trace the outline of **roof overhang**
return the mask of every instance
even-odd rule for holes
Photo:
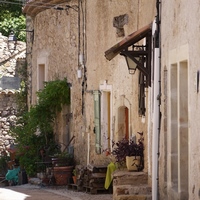
[[[30,16],[34,17],[35,16],[39,13],[47,9],[49,9],[53,8],[57,5],[64,3],[67,3],[71,1],[72,0],[27,0],[23,8],[23,13],[25,13]]]
[[[136,43],[145,37],[150,33],[151,33],[152,27],[152,23],[151,23],[136,31],[129,35],[121,41],[113,46],[105,52],[105,56],[107,60],[111,60],[116,56],[122,52],[120,51],[122,51],[132,45]]]

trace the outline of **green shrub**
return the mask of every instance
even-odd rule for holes
[[[20,164],[25,168],[28,175],[34,175],[36,172],[36,162],[41,161],[41,158],[39,154],[39,150],[44,147],[48,150],[48,154],[51,155],[59,151],[58,148],[54,148],[57,146],[54,136],[54,125],[57,114],[61,111],[63,106],[70,104],[70,90],[67,83],[66,79],[63,80],[58,80],[47,82],[46,81],[44,89],[37,93],[38,99],[38,103],[32,106],[29,111],[23,113],[22,117],[19,117],[14,127],[11,128],[11,134],[16,138],[16,142],[18,145],[18,155]]]

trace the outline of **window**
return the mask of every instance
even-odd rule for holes
[[[177,87],[177,64],[172,64],[171,67],[171,74],[170,87],[171,95],[170,93],[171,104],[170,109],[171,107],[170,113],[171,121],[171,125],[170,129],[171,133],[171,150],[170,148],[171,154],[171,177],[172,187],[177,189],[178,183],[178,111],[177,100],[178,102],[177,95],[178,94]]]
[[[44,64],[40,64],[38,67],[38,90],[42,90],[44,88],[45,74],[45,65]]]
[[[118,128],[117,126],[118,131],[117,132],[118,136],[118,140],[120,140],[124,138],[129,139],[129,111],[128,107],[124,106],[120,106],[118,109]]]
[[[48,60],[46,56],[47,55],[43,55],[43,56],[37,58],[37,90],[42,90],[44,87],[44,81],[45,83],[48,79],[47,80],[48,74]],[[42,53],[41,54],[42,56]]]
[[[188,45],[180,47],[180,49],[175,49],[171,51],[169,59],[171,63],[170,67],[169,80],[169,110],[168,123],[170,135],[169,133],[168,138],[168,145],[169,149],[167,153],[168,153],[168,161],[170,166],[167,170],[168,175],[168,182],[170,186],[171,192],[173,194],[179,195],[180,199],[188,199],[189,175],[189,128],[188,123],[189,119],[188,98],[188,58],[187,60],[188,52]]]
[[[108,91],[102,91],[101,94],[101,103],[102,101],[101,108],[101,134],[102,148],[103,150],[108,149],[112,148],[111,147],[110,143],[111,139],[111,93]]]
[[[96,153],[100,154],[101,153],[108,149],[112,151],[112,141],[113,137],[112,132],[112,102],[112,85],[108,85],[106,81],[104,81],[104,84],[100,85],[100,90],[96,91],[93,92],[94,98],[94,105],[95,125],[95,132],[96,136],[95,137]]]

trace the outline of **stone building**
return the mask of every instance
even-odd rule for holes
[[[135,74],[130,74],[124,57],[119,55],[120,51],[135,45],[142,49],[148,48],[150,56],[151,50],[150,46],[146,46],[147,43],[151,45],[152,24],[156,14],[156,1],[121,1],[119,5],[118,0],[101,1],[97,0],[71,0],[67,1],[57,0],[52,0],[46,3],[35,0],[33,1],[28,1],[24,8],[27,18],[27,28],[34,31],[34,37],[27,41],[27,48],[31,48],[31,52],[27,57],[29,72],[31,75],[31,89],[29,93],[29,100],[30,104],[36,103],[36,91],[43,87],[42,83],[45,81],[50,81],[57,78],[61,79],[66,78],[71,85],[71,101],[70,110],[63,110],[59,117],[56,133],[58,141],[65,144],[74,136],[76,136],[72,143],[76,160],[81,164],[85,166],[89,164],[100,165],[107,165],[113,159],[105,154],[106,150],[112,151],[112,141],[117,141],[125,137],[130,138],[138,136],[137,132],[144,132],[145,155],[144,172],[148,174],[149,182],[151,182],[151,164],[152,122],[151,117],[152,109],[150,105],[152,93],[150,73],[148,71],[148,81],[141,75],[140,70],[136,70]],[[116,53],[115,46],[120,46]],[[71,116],[68,120],[65,116]]]
[[[27,14],[27,28],[34,30],[34,35],[27,41],[31,52],[27,57],[30,77],[31,89],[29,93],[29,105],[34,104],[37,100],[35,92],[43,87],[42,83],[57,78],[66,78],[71,85],[71,104],[69,110],[63,110],[59,117],[59,123],[56,132],[58,141],[66,144],[74,135],[75,137],[72,143],[77,161],[84,165],[90,164],[100,165],[109,163],[112,158],[105,156],[105,150],[112,151],[112,140],[117,141],[124,137],[131,138],[137,136],[137,132],[144,132],[145,157],[144,170],[147,174],[149,183],[152,183],[153,199],[159,198],[163,199],[185,199],[189,196],[198,198],[199,185],[198,178],[193,172],[197,171],[199,165],[198,160],[189,166],[189,161],[197,157],[197,153],[190,155],[188,150],[198,149],[197,134],[198,123],[189,121],[189,110],[194,110],[187,105],[194,105],[198,109],[199,73],[197,63],[197,55],[193,61],[196,68],[189,73],[189,54],[198,53],[197,42],[195,50],[188,45],[194,41],[193,33],[186,34],[195,27],[185,19],[190,18],[187,14],[187,4],[166,2],[162,3],[162,10],[158,1],[154,0],[143,1],[126,1],[112,0],[51,0],[47,3],[36,0],[27,1],[23,11]],[[135,74],[130,74],[124,56],[131,47],[148,55],[148,61],[139,61]],[[196,144],[190,147],[188,141],[189,135],[189,126],[194,123],[192,128],[194,133],[189,139]],[[198,21],[196,4],[194,4],[195,9],[192,15]],[[196,92],[194,98],[189,95],[190,91]],[[161,37],[161,60],[160,57],[160,48],[159,33]],[[140,62],[145,62],[145,67],[140,67]],[[193,114],[198,120],[198,110]],[[194,170],[189,177],[189,169]],[[188,79],[193,75],[195,79]],[[188,175],[184,177],[185,171]],[[184,78],[179,78],[178,74]],[[189,87],[194,89],[189,91]],[[182,132],[183,137],[179,137]],[[166,14],[170,11],[171,15]],[[170,25],[172,20],[174,24]]]
[[[29,43],[32,47],[31,56],[28,60],[32,76],[32,88],[30,96],[30,101],[33,105],[36,101],[36,91],[42,87],[42,82],[52,80],[56,78],[66,78],[71,85],[71,101],[70,112],[72,115],[69,122],[66,122],[66,115],[69,114],[64,111],[60,116],[59,130],[57,130],[58,141],[66,143],[72,136],[75,136],[73,143],[75,155],[80,162],[85,165],[89,163],[100,164],[107,164],[110,158],[105,157],[104,150],[112,148],[112,140],[116,141],[124,137],[130,138],[138,134],[136,132],[144,132],[145,142],[146,147],[145,150],[145,171],[148,171],[148,157],[149,151],[148,144],[150,136],[148,136],[148,87],[144,91],[146,107],[142,106],[143,112],[138,113],[138,75],[138,71],[133,75],[129,74],[125,60],[122,56],[117,56],[109,62],[104,55],[107,50],[114,45],[130,34],[144,27],[150,27],[148,30],[152,30],[150,24],[154,19],[156,12],[155,1],[149,1],[148,3],[132,1],[122,1],[119,6],[117,0],[111,1],[101,1],[96,0],[84,1],[70,0],[72,1],[53,0],[47,4],[35,1],[30,1],[25,5],[24,10],[28,18],[27,28],[34,29],[34,41]],[[101,113],[101,122],[99,125],[98,117]],[[103,102],[99,108],[99,101]]]
[[[119,5],[119,0],[62,0],[52,0],[45,4],[36,0],[28,2],[24,10],[30,18],[29,24],[34,30],[34,37],[32,55],[29,59],[32,76],[32,88],[29,101],[33,104],[36,100],[35,93],[39,87],[39,83],[44,80],[48,81],[56,77],[65,78],[72,84],[71,93],[71,106],[69,112],[73,114],[69,122],[65,123],[66,112],[63,111],[60,122],[60,129],[57,133],[59,140],[66,142],[66,138],[75,136],[73,143],[76,158],[83,164],[93,163],[98,164],[107,164],[110,158],[106,157],[103,150],[112,148],[111,141],[126,137],[131,138],[138,132],[144,132],[145,154],[145,166],[144,170],[148,175],[149,182],[152,182],[152,199],[199,199],[200,194],[199,161],[199,137],[198,130],[199,102],[198,98],[199,92],[199,68],[198,64],[199,44],[199,1],[195,0],[191,2],[184,0],[180,2],[176,1],[158,1],[154,0],[140,1],[122,0]],[[143,101],[138,97],[141,91],[138,85],[138,80],[141,69],[136,70],[134,75],[129,74],[125,60],[120,54],[124,54],[129,47],[136,44],[141,46],[148,43],[146,34],[149,30],[152,34],[151,77],[148,87],[144,87]],[[46,74],[42,80],[38,77],[40,73]]]
[[[8,38],[4,36],[3,37],[1,33],[0,35],[0,153],[10,146],[10,145],[14,143],[13,139],[9,134],[10,127],[14,122],[16,118],[17,110],[16,93],[19,91],[20,87],[20,78],[18,72],[17,74],[17,69],[18,69],[24,66],[25,62],[26,43],[18,41],[14,44],[9,45]]]
[[[160,146],[159,189],[161,197],[160,199],[200,199],[200,177],[199,173],[200,163],[199,157],[200,149],[199,140],[200,142],[199,129],[199,124],[198,122],[200,109],[199,94],[199,71],[198,56],[200,51],[199,46],[200,39],[199,34],[199,27],[200,23],[199,18],[199,1],[195,0],[191,2],[185,0],[180,2],[174,1],[162,1],[161,4],[162,9],[161,12],[161,74],[162,85],[161,92],[162,93],[161,108],[162,115],[160,137]]]

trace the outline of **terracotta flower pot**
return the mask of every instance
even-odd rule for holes
[[[54,167],[53,172],[55,178],[56,184],[57,185],[68,185],[69,181],[72,176],[72,174],[73,166],[66,166],[64,167]]]
[[[76,176],[72,176],[74,184],[76,184],[77,180],[77,177]]]

